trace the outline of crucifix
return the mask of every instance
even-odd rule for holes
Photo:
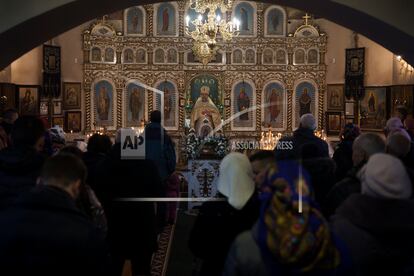
[[[358,41],[359,39],[358,34],[357,32],[353,32],[352,36],[353,34],[354,44],[354,48],[358,48]]]
[[[310,18],[311,20],[311,16],[307,13],[304,14],[306,15],[302,17],[305,21],[305,25],[309,25],[308,22]]]

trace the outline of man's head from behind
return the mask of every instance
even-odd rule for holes
[[[46,130],[43,123],[39,118],[32,116],[22,116],[15,121],[13,128],[11,132],[11,138],[13,146],[18,147],[31,147],[39,151],[43,150],[44,141],[44,137]]]
[[[112,142],[109,137],[110,136],[105,135],[95,134],[89,138],[87,146],[87,151],[89,152],[99,154],[97,153],[104,154],[105,154],[109,152],[112,146]]]
[[[15,109],[8,109],[4,111],[3,118],[4,122],[8,123],[9,124],[14,124],[14,123],[18,118],[18,111]]]
[[[352,157],[354,166],[357,166],[367,162],[370,156],[376,153],[385,153],[385,143],[383,139],[379,135],[372,133],[364,133],[356,138],[353,144]]]
[[[311,113],[307,113],[307,114],[302,115],[300,119],[300,128],[303,128],[312,130],[316,130],[317,126],[316,127],[316,122],[315,118]]]
[[[87,170],[82,160],[74,155],[69,153],[61,153],[48,159],[44,164],[40,178],[43,184],[50,186],[56,187],[67,192],[72,198],[76,198],[78,196],[81,184],[85,181],[87,174]]]
[[[402,129],[398,131],[395,131],[388,136],[386,140],[386,152],[398,158],[404,158],[409,152],[411,148],[411,139],[409,135],[405,130]]]
[[[155,110],[150,113],[150,121],[154,123],[161,123],[161,112],[159,110]]]

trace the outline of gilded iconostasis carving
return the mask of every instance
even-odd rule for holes
[[[221,16],[236,17],[240,20],[240,34],[229,43],[221,44],[216,56],[208,65],[204,66],[197,60],[192,51],[192,40],[184,34],[185,16],[196,16],[184,1],[178,1],[129,8],[124,11],[122,20],[109,20],[105,17],[95,21],[83,34],[83,46],[85,58],[84,71],[84,82],[86,114],[86,130],[92,130],[97,127],[104,127],[109,130],[127,126],[139,126],[148,120],[148,113],[163,106],[165,127],[177,142],[186,128],[194,124],[197,116],[196,109],[200,102],[215,115],[219,114],[224,122],[229,121],[222,129],[228,137],[259,137],[262,130],[270,130],[288,132],[298,126],[298,119],[301,114],[311,111],[317,118],[320,129],[322,124],[326,83],[326,66],[323,59],[326,49],[327,37],[306,18],[301,25],[292,32],[288,31],[288,13],[284,7],[240,0],[233,5],[233,10]],[[217,118],[212,116],[211,126],[217,127]],[[244,110],[241,115],[229,120],[235,114]]]

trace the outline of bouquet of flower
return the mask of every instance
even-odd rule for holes
[[[227,138],[223,135],[213,136],[207,137],[203,139],[196,137],[195,133],[191,132],[188,135],[185,140],[184,151],[186,154],[188,159],[195,159],[199,157],[202,150],[208,147],[214,149],[214,153],[220,158],[224,157],[229,151],[229,142]]]
[[[201,140],[197,137],[196,137],[195,133],[191,132],[186,138],[184,147],[184,151],[186,154],[188,159],[196,159],[198,156],[199,149],[201,142]]]

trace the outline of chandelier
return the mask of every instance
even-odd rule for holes
[[[185,31],[194,41],[192,49],[196,57],[205,65],[209,63],[216,55],[218,50],[217,43],[218,36],[220,35],[223,41],[226,42],[237,36],[239,32],[240,21],[235,18],[231,21],[227,22],[225,19],[221,18],[220,14],[215,15],[217,10],[218,10],[225,15],[227,10],[231,9],[232,5],[232,0],[223,1],[217,0],[190,0],[190,8],[194,9],[198,14],[197,18],[191,21],[191,19],[187,14],[186,19]],[[194,30],[190,30],[190,23],[194,26]]]

